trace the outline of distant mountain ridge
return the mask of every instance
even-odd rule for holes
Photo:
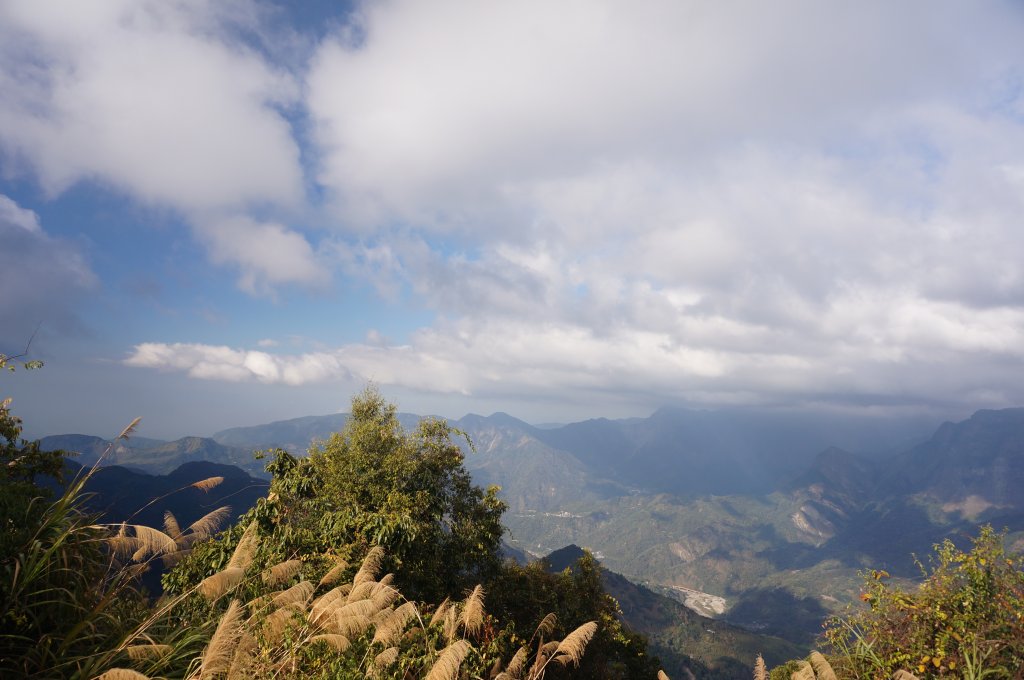
[[[507,414],[469,415],[451,423],[470,437],[465,463],[477,484],[498,484],[511,509],[504,515],[511,545],[537,556],[571,543],[593,546],[606,566],[663,594],[698,592],[725,599],[727,620],[804,643],[817,631],[822,615],[857,597],[857,570],[875,566],[912,579],[917,573],[910,553],[927,554],[932,544],[947,537],[962,539],[981,521],[1011,528],[1010,543],[1024,546],[1024,409],[980,411],[967,420],[921,430],[919,420],[831,416],[808,420],[791,413],[662,409],[648,418],[599,419],[546,428],[535,427]],[[176,464],[205,457],[221,462],[246,464],[255,475],[264,463],[252,459],[252,449],[281,446],[301,455],[312,440],[325,439],[345,425],[346,414],[330,414],[225,430],[208,439],[184,438],[175,442],[117,445],[110,461],[150,471],[168,471]],[[85,460],[110,443],[96,438],[53,438],[43,440],[72,450],[77,442]],[[403,413],[404,427],[413,428],[421,417]]]
[[[186,437],[170,442],[142,438],[112,441],[89,435],[67,434],[44,437],[39,441],[43,450],[62,450],[75,454],[75,461],[83,465],[93,465],[103,455],[102,466],[118,466],[137,471],[152,474],[168,474],[185,463],[203,461],[236,466],[255,476],[268,477],[264,469],[265,462],[255,459],[252,449],[224,445],[210,438]]]
[[[968,514],[978,514],[992,508],[1024,508],[1024,408],[999,410],[980,410],[965,421],[957,423],[944,423],[929,440],[909,450],[897,459],[885,479],[886,489],[891,493],[916,493],[925,494],[946,503],[967,505]]]
[[[647,418],[597,419],[540,429],[501,411],[488,416],[469,414],[450,423],[466,432],[482,451],[494,453],[493,432],[502,431],[505,441],[516,441],[514,448],[545,446],[582,464],[585,473],[599,480],[613,479],[620,486],[658,492],[697,494],[766,493],[806,469],[818,452],[831,446],[875,456],[904,448],[925,438],[934,425],[927,426],[920,417],[905,420],[877,417],[822,414],[811,416],[787,412],[719,411],[662,408]],[[257,426],[232,428],[213,434],[215,442],[235,447],[266,448],[279,446],[297,454],[305,451],[313,440],[325,439],[345,425],[346,413],[283,420]],[[400,414],[404,427],[414,428],[421,416]],[[466,465],[474,466],[470,456]]]

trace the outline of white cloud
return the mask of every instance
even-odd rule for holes
[[[258,7],[244,0],[229,3],[113,0],[98,3],[58,2],[10,2],[0,6],[0,148],[10,169],[33,174],[51,196],[85,180],[114,188],[135,199],[178,211],[187,217],[217,263],[228,262],[242,269],[240,284],[246,291],[265,290],[280,283],[321,281],[326,277],[312,261],[304,236],[293,230],[258,223],[244,216],[253,208],[301,209],[304,197],[298,145],[281,107],[298,106],[300,87],[294,75],[274,65],[232,33],[262,31]],[[254,227],[243,239],[225,238],[221,223]],[[286,262],[280,264],[262,254],[281,245]]]
[[[355,379],[414,390],[514,399],[533,393],[572,401],[584,394],[621,393],[641,395],[653,405],[668,400],[693,399],[707,403],[746,401],[803,403],[821,400],[893,399],[957,401],[959,389],[982,390],[1024,400],[1024,393],[1013,373],[999,370],[1001,364],[1024,361],[1024,310],[995,309],[979,311],[952,304],[938,304],[910,296],[893,300],[885,290],[856,290],[827,310],[811,337],[793,338],[794,330],[781,326],[755,326],[720,317],[678,317],[668,331],[647,330],[638,324],[616,325],[597,331],[584,325],[491,317],[461,320],[418,331],[409,345],[350,344],[331,351],[285,355],[213,346],[152,343],[136,346],[126,364],[186,372],[197,378],[248,380],[292,385]],[[973,376],[946,368],[970,364]]]
[[[996,2],[970,6],[872,2],[847,6],[801,1],[768,4],[700,3],[653,0],[644,3],[586,2],[552,4],[539,1],[486,3],[443,0],[435,3],[395,2],[364,5],[363,40],[353,44],[350,33],[324,43],[309,74],[309,106],[316,119],[324,153],[321,180],[336,193],[345,217],[374,225],[394,219],[464,232],[547,229],[549,215],[517,203],[522,190],[591,172],[597,165],[627,166],[636,159],[702,171],[721,151],[749,144],[838,144],[899,110],[955,92],[969,99],[983,96],[988,79],[998,78],[1012,59],[1019,59],[1019,15]]]
[[[1000,367],[1019,366],[1024,314],[1024,278],[1019,217],[1024,212],[1020,160],[1024,156],[1022,12],[1008,3],[865,2],[843,5],[800,0],[775,3],[467,1],[395,2],[361,4],[360,25],[328,34],[304,73],[285,70],[232,36],[230,11],[254,12],[252,4],[111,2],[94,11],[69,4],[59,16],[47,4],[10,4],[0,11],[0,144],[10,159],[26,163],[52,193],[88,178],[185,213],[213,263],[238,268],[241,289],[263,295],[286,283],[319,289],[332,282],[332,264],[357,283],[368,281],[389,301],[410,294],[439,318],[395,345],[370,332],[365,343],[300,354],[189,344],[138,344],[127,363],[189,373],[199,378],[295,385],[357,377],[419,390],[462,394],[625,393],[716,401],[904,396],[1024,394]],[[291,219],[316,212],[303,194],[303,162],[330,203],[313,221],[337,228],[314,245]],[[297,106],[311,115],[310,146],[303,155],[281,107]],[[33,221],[9,209],[11,224]]]
[[[16,2],[4,4],[0,21],[0,40],[3,44],[0,80],[5,95],[0,106],[0,141],[29,164],[49,191],[56,193],[83,179],[99,179],[143,199],[186,209],[209,209],[271,201],[294,202],[302,197],[298,151],[285,118],[273,107],[296,99],[297,86],[289,74],[274,70],[256,52],[226,41],[220,28],[225,17],[216,12],[216,3],[110,2],[97,4]]]
[[[216,263],[229,263],[238,265],[242,271],[238,286],[249,293],[267,293],[280,283],[299,283],[311,286],[324,286],[329,280],[330,274],[318,260],[311,246],[303,236],[281,224],[270,222],[260,222],[244,216],[236,216],[212,221],[202,222],[201,237],[206,244],[212,261]]]
[[[37,214],[30,210],[22,208],[13,200],[7,196],[0,194],[0,224],[4,225],[4,229],[20,228],[32,234],[39,235],[42,231]]]
[[[0,194],[0,318],[0,351],[10,354],[22,350],[38,326],[44,335],[80,333],[86,328],[76,311],[76,305],[85,294],[95,289],[97,280],[83,253],[74,243],[48,235],[42,228],[37,214],[21,207],[7,196]]]
[[[915,392],[922,400],[988,379],[1024,398],[994,367],[1019,364],[1024,292],[1019,215],[1024,213],[1018,168],[1024,149],[1019,82],[1024,79],[1023,14],[1005,4],[863,3],[843,7],[811,2],[746,5],[673,2],[617,3],[448,3],[397,2],[365,6],[359,43],[347,35],[325,42],[308,77],[309,101],[324,153],[321,175],[346,223],[379,230],[344,253],[345,271],[392,295],[404,286],[416,292],[450,324],[421,330],[408,350],[443,362],[457,356],[474,367],[465,391],[526,391],[530,389],[659,390],[665,395],[700,394],[709,399],[770,398],[774,394]],[[404,226],[396,232],[379,229],[393,220]]]

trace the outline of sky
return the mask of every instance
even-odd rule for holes
[[[111,436],[138,415],[143,436],[168,438],[345,409],[352,394],[371,381],[403,411],[451,416],[504,411],[535,423],[646,415],[662,405],[840,410],[965,416],[976,409],[1024,406],[1024,4],[1007,0],[703,2],[684,0],[462,0],[288,3],[251,0],[3,0],[0,11],[0,352],[44,360],[44,369],[0,377],[30,435],[76,432]]]

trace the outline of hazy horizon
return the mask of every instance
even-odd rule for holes
[[[0,16],[0,353],[18,354],[34,334],[30,354],[48,364],[42,371],[4,375],[0,396],[11,396],[30,433],[115,432],[141,415],[144,435],[163,438],[346,409],[350,395],[372,380],[403,411],[451,416],[504,411],[529,422],[569,422],[590,417],[643,417],[662,406],[816,409],[960,419],[977,409],[1024,405],[1024,40],[1024,5],[1015,2],[707,3],[649,0],[642,2],[340,2],[111,0],[103,3],[7,2]]]

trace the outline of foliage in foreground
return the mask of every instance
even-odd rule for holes
[[[35,481],[36,474],[54,474],[59,459],[19,439],[19,424],[4,404],[0,416],[5,438],[3,490],[20,490],[3,509],[4,526],[22,531],[5,535],[0,643],[0,673],[3,677],[128,678],[292,677],[351,678],[472,678],[653,677],[656,671],[642,639],[627,633],[616,618],[617,604],[602,591],[596,566],[582,563],[576,571],[549,575],[543,569],[502,564],[498,556],[503,506],[492,489],[485,492],[471,485],[447,425],[429,422],[411,437],[401,430],[393,408],[370,391],[353,401],[353,425],[300,460],[278,451],[268,467],[275,477],[271,492],[235,526],[210,540],[228,511],[222,507],[185,529],[169,514],[162,529],[132,524],[103,525],[83,510],[83,487],[92,471],[87,470],[51,502]],[[138,575],[156,561],[175,566],[165,577],[166,594],[154,603],[141,592]],[[484,611],[485,582],[496,616]],[[205,490],[218,482],[213,477],[191,485]],[[582,655],[593,638],[597,652]]]
[[[909,592],[889,584],[886,572],[873,572],[866,577],[863,598],[869,608],[851,616],[830,621],[825,635],[851,673],[861,677],[887,677],[900,669],[908,669],[923,678],[956,677],[1018,677],[1024,668],[1024,558],[1006,554],[1002,536],[986,525],[975,539],[969,552],[960,551],[950,539],[937,546],[924,582],[916,591]]]
[[[890,583],[886,571],[872,571],[866,574],[861,599],[867,607],[827,621],[823,638],[831,648],[828,660],[816,651],[805,661],[790,661],[767,674],[762,661],[755,669],[755,678],[806,680],[839,678],[885,680],[960,678],[1024,678],[1024,557],[1006,554],[1002,535],[985,525],[973,542],[972,548],[966,553],[949,540],[935,546],[929,569],[921,565],[924,580],[918,588],[909,591]]]

